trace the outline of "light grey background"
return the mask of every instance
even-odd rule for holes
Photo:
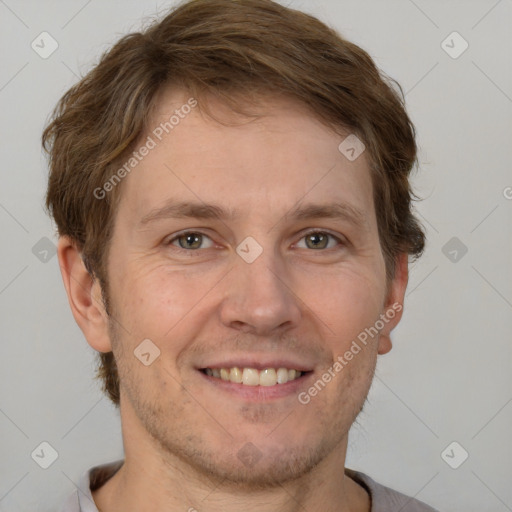
[[[380,359],[369,402],[351,433],[347,466],[369,473],[373,478],[448,512],[503,512],[512,510],[511,462],[512,378],[512,187],[512,52],[512,1],[341,0],[293,0],[290,5],[315,14],[368,51],[382,69],[400,82],[406,93],[407,108],[417,128],[421,167],[413,182],[419,195],[426,199],[416,207],[428,231],[428,245],[424,258],[412,266],[404,319],[395,332],[393,351]],[[56,511],[89,466],[123,457],[118,414],[93,380],[94,356],[70,314],[55,255],[36,245],[45,236],[56,242],[54,228],[42,210],[47,170],[38,144],[45,119],[59,98],[120,35],[140,27],[140,20],[173,2],[76,0],[70,1],[0,0],[0,43],[2,62],[0,69],[1,153],[0,223],[1,229],[0,305],[2,339],[0,361],[0,511]],[[48,31],[60,46],[48,59],[42,59],[30,46],[42,31]],[[42,441],[48,441],[58,453],[58,459],[45,471],[30,456]],[[455,60],[440,45],[455,30],[469,43],[469,48]],[[457,469],[452,469],[440,455],[453,440],[461,445],[448,453],[453,465],[466,449],[470,457]],[[449,246],[444,255],[442,248],[454,236],[469,249],[465,255]],[[460,49],[460,41],[451,39],[447,43]]]

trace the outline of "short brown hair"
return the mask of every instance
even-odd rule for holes
[[[380,240],[389,280],[394,274],[396,257],[403,252],[417,258],[422,253],[425,241],[424,233],[412,211],[413,194],[409,182],[410,173],[416,163],[415,129],[405,110],[403,92],[399,84],[379,71],[367,53],[312,16],[283,6],[271,0],[192,0],[178,6],[159,22],[155,22],[143,31],[124,36],[101,58],[99,63],[61,98],[43,135],[43,146],[49,155],[50,172],[46,204],[57,225],[59,235],[70,237],[80,251],[89,272],[107,289],[106,261],[121,186],[117,186],[104,200],[98,200],[93,192],[109,179],[119,162],[128,155],[147,128],[147,121],[157,92],[165,85],[175,84],[188,90],[199,101],[213,94],[238,112],[243,103],[260,95],[281,94],[304,103],[324,123],[335,128],[347,128],[365,143],[371,173]],[[115,404],[119,405],[119,382],[113,353],[100,354],[99,376],[106,392]]]

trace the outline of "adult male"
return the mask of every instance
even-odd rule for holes
[[[59,228],[58,256],[72,312],[90,345],[101,354],[99,373],[107,393],[120,410],[126,459],[93,469],[67,504],[64,511],[266,511],[432,511],[430,507],[380,485],[367,476],[345,468],[348,433],[367,396],[378,356],[391,350],[390,333],[400,320],[408,273],[408,255],[419,256],[425,238],[411,211],[411,193],[408,178],[416,158],[415,132],[398,95],[381,76],[369,56],[313,18],[268,0],[196,0],[182,5],[144,32],[123,37],[86,77],[64,96],[42,139],[51,156],[47,204]]]

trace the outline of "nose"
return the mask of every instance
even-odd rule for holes
[[[293,290],[293,285],[288,277],[284,264],[266,251],[261,254],[253,263],[247,263],[241,257],[235,264],[235,268],[230,272],[225,284],[225,297],[222,303],[220,312],[221,320],[225,326],[245,332],[261,336],[274,336],[284,331],[298,326],[301,318],[300,301]]]

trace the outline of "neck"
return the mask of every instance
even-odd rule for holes
[[[370,512],[370,500],[366,491],[344,473],[347,439],[346,435],[335,449],[309,472],[297,478],[275,486],[258,488],[215,478],[213,474],[192,466],[188,460],[167,451],[148,435],[135,428],[125,428],[130,422],[123,421],[123,438],[125,449],[125,462],[118,472],[103,485],[92,493],[98,509],[102,512],[157,512],[161,511],[216,512],[229,512],[243,510],[250,512],[297,512],[307,510],[329,512]]]
[[[127,458],[119,471],[101,487],[93,492],[93,498],[100,512],[135,511],[141,512],[174,511],[229,512],[242,509],[252,512],[297,512],[307,510],[315,510],[343,512],[370,512],[370,500],[366,491],[341,471],[335,471],[336,478],[324,480],[320,477],[325,471],[318,471],[281,487],[256,491],[249,491],[225,484],[218,487],[196,474],[189,478],[190,469],[178,461],[174,467],[146,466],[140,461]]]

